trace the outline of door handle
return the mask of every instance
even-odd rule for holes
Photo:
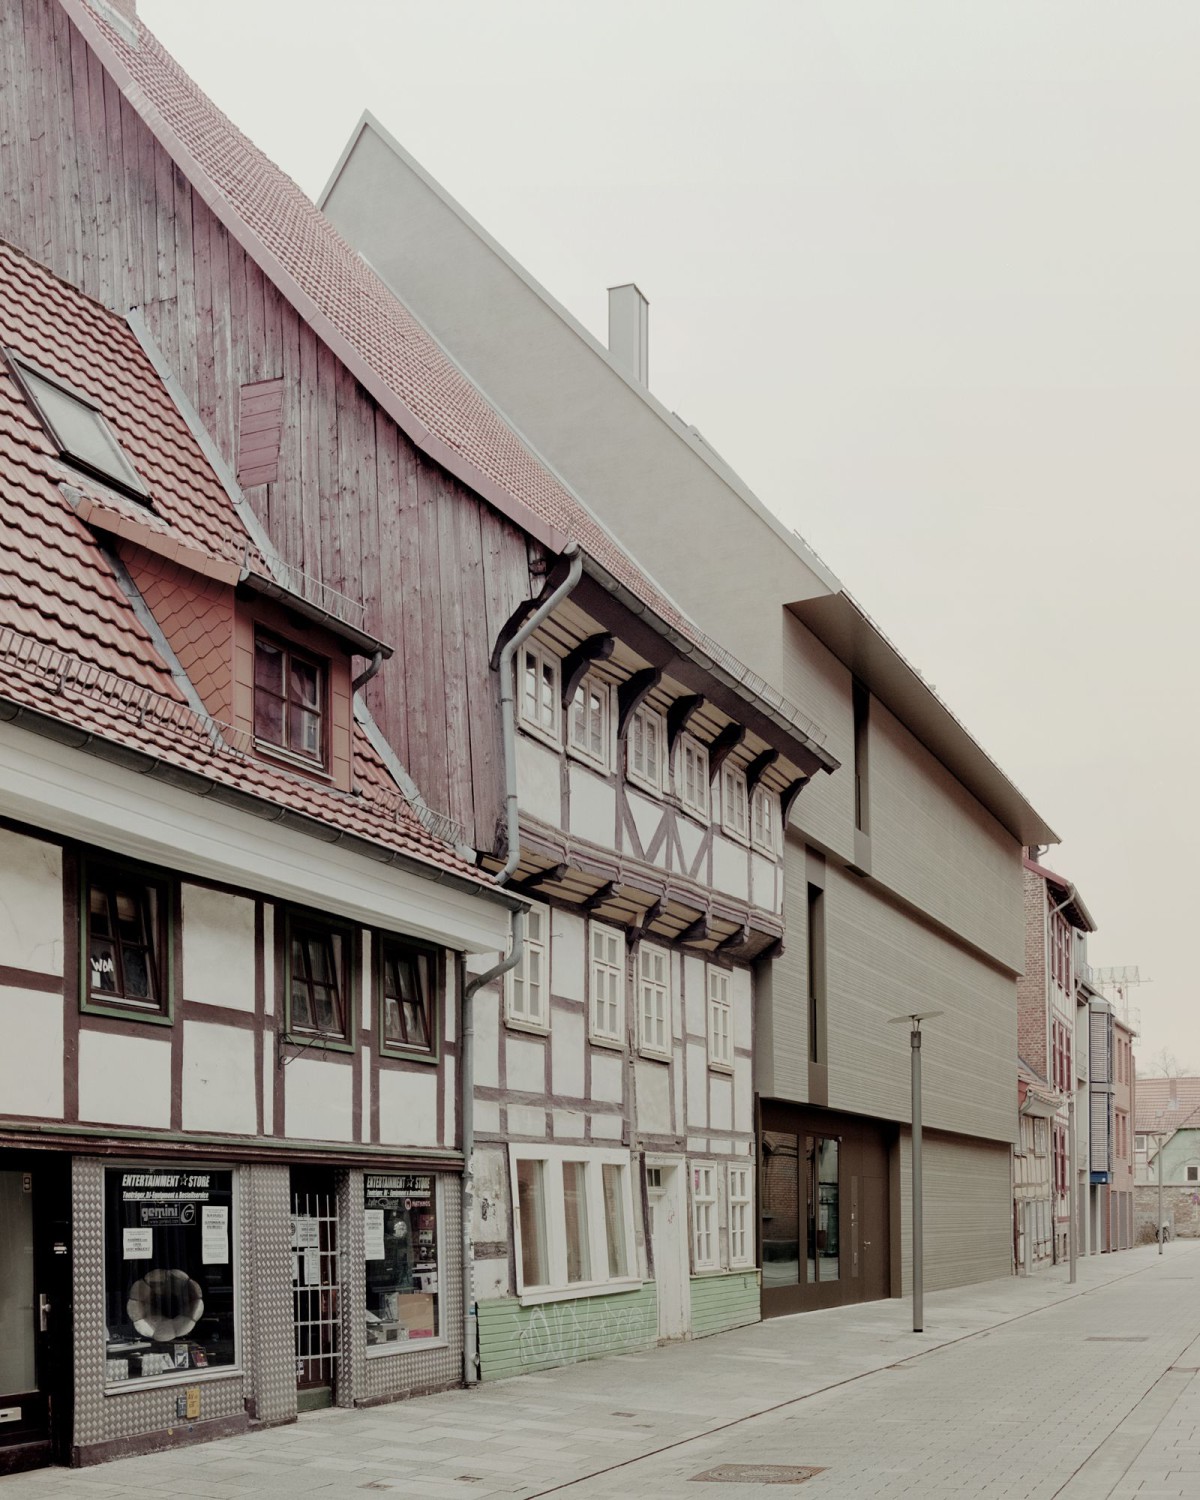
[[[51,1306],[48,1296],[44,1293],[40,1293],[38,1299],[38,1311],[39,1331],[43,1333],[48,1332],[49,1318]]]

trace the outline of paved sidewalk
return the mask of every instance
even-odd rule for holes
[[[78,1471],[48,1470],[0,1481],[0,1500],[78,1500],[163,1495],[232,1500],[253,1495],[351,1497],[380,1492],[404,1500],[529,1500],[551,1494],[573,1500],[706,1500],[763,1500],[762,1481],[696,1489],[695,1476],[722,1465],[811,1465],[823,1471],[797,1488],[771,1489],[811,1500],[944,1500],[973,1496],[1075,1500],[1198,1500],[1200,1490],[1200,1244],[1176,1243],[1081,1261],[1075,1288],[1062,1270],[926,1296],[926,1333],[911,1333],[909,1303],[894,1301],[782,1319],[717,1337],[365,1411],[315,1413],[288,1427]]]

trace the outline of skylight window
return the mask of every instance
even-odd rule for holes
[[[65,460],[146,503],[150,498],[143,482],[125,454],[103,415],[83,397],[22,363],[14,361],[14,368],[46,430]]]

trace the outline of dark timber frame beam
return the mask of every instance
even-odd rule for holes
[[[746,769],[747,797],[751,797],[758,784],[767,771],[779,758],[779,751],[772,749],[767,749],[754,759]]]
[[[800,777],[790,783],[781,794],[781,826],[784,831],[787,827],[791,810],[797,797],[811,779],[807,777]]]
[[[750,933],[750,927],[748,923],[744,923],[739,929],[730,934],[718,944],[716,951],[717,955],[723,955],[742,947],[749,941]]]
[[[668,752],[673,753],[678,738],[694,715],[706,701],[701,694],[683,696],[677,699],[669,706],[667,717],[667,732]]]
[[[598,660],[608,660],[615,648],[615,638],[609,633],[599,633],[585,639],[563,658],[561,673],[562,705],[565,709],[570,705],[591,664]]]
[[[710,780],[715,780],[724,762],[729,755],[745,739],[745,727],[731,721],[716,736],[709,747],[709,758]]]
[[[643,912],[640,922],[629,927],[626,931],[626,943],[628,947],[634,946],[647,932],[651,923],[660,916],[665,906],[665,901],[664,897],[659,897]]]
[[[522,881],[511,883],[507,889],[523,894],[533,894],[545,883],[558,883],[565,877],[571,867],[566,863],[560,863],[543,868]]]
[[[663,674],[661,668],[649,667],[631,675],[618,689],[618,740],[625,740],[629,722],[646,697],[661,681]]]
[[[583,901],[581,908],[584,912],[589,913],[594,911],[611,899],[614,895],[616,890],[616,882],[610,880],[595,891]]]
[[[702,915],[681,932],[675,940],[679,943],[696,943],[705,941],[710,937],[709,920],[707,915]]]

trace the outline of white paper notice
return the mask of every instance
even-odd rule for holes
[[[228,1225],[228,1209],[226,1205],[203,1205],[201,1210],[202,1248],[202,1264],[226,1264],[229,1260]]]
[[[291,1249],[315,1248],[319,1246],[319,1224],[317,1218],[308,1216],[294,1216],[292,1220]]]
[[[320,1253],[318,1249],[306,1248],[303,1252],[304,1284],[309,1285],[320,1284]]]
[[[153,1254],[153,1228],[127,1228],[123,1228],[123,1258],[126,1260],[151,1259]]]
[[[365,1246],[365,1259],[371,1261],[385,1258],[384,1232],[384,1211],[380,1209],[364,1209]]]

